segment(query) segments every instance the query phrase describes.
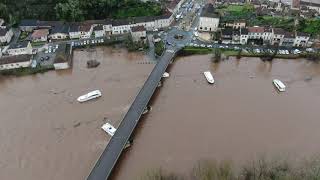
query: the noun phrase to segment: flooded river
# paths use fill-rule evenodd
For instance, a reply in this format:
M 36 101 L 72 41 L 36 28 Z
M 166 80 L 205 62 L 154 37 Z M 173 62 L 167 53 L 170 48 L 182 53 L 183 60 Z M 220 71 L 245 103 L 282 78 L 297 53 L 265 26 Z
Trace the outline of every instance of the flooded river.
M 199 159 L 227 159 L 240 163 L 252 159 L 260 154 L 280 155 L 287 154 L 297 157 L 313 155 L 320 149 L 320 125 L 318 108 L 320 104 L 320 65 L 303 60 L 276 60 L 271 63 L 267 63 L 254 58 L 224 61 L 218 64 L 212 64 L 208 55 L 179 58 L 170 67 L 170 76 L 155 95 L 152 102 L 153 109 L 140 123 L 135 133 L 134 144 L 122 157 L 116 168 L 114 180 L 130 180 L 137 179 L 149 169 L 160 167 L 180 173 L 186 173 Z M 0 127 L 0 179 L 13 180 L 18 179 L 33 180 L 37 179 L 54 180 L 77 180 L 86 178 L 110 138 L 100 128 L 104 122 L 111 122 L 116 128 L 154 66 L 147 57 L 139 53 L 130 53 L 121 49 L 99 48 L 95 51 L 75 51 L 73 70 L 54 72 L 23 77 L 0 77 L 0 108 L 1 112 Z M 74 101 L 78 96 L 99 88 L 103 95 L 100 99 L 81 104 Z M 272 84 L 272 78 L 280 78 L 287 86 L 287 91 L 279 94 Z M 216 80 L 216 84 L 212 86 L 206 82 L 202 72 L 210 69 Z M 86 69 L 86 60 L 97 59 L 102 63 L 97 69 Z
M 170 69 L 170 75 L 157 95 L 153 102 L 153 109 L 143 121 L 136 132 L 133 146 L 126 152 L 117 168 L 114 179 L 121 180 L 139 179 L 147 170 L 161 168 L 178 173 L 187 174 L 197 161 L 205 159 L 230 160 L 236 164 L 240 164 L 264 155 L 299 158 L 313 155 L 319 152 L 320 126 L 319 114 L 320 98 L 320 65 L 303 60 L 276 60 L 271 63 L 252 58 L 237 60 L 224 61 L 219 64 L 212 64 L 209 56 L 191 56 L 177 59 Z M 278 94 L 271 81 L 275 78 L 280 78 L 287 86 L 287 92 Z M 212 86 L 207 83 L 202 72 L 210 69 L 216 80 L 216 84 Z
M 1 114 L 0 123 L 0 180 L 79 180 L 87 177 L 94 164 L 104 149 L 110 137 L 100 129 L 101 125 L 107 121 L 117 127 L 151 71 L 154 65 L 146 63 L 151 61 L 142 54 L 136 53 L 129 53 L 125 50 L 105 48 L 99 48 L 95 51 L 75 51 L 73 69 L 59 72 L 49 72 L 33 76 L 17 77 L 1 77 L 0 84 L 0 110 Z M 82 104 L 76 102 L 76 97 L 99 88 L 103 94 L 101 98 Z M 94 69 L 86 69 L 86 60 L 95 59 L 101 62 L 100 66 Z

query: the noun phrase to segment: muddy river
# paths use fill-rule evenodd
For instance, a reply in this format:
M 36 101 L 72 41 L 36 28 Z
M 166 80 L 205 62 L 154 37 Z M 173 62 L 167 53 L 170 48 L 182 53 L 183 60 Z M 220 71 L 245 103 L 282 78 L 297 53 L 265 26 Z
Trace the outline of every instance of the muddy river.
M 117 127 L 154 66 L 144 54 L 134 53 L 129 53 L 125 50 L 105 48 L 99 48 L 95 51 L 74 51 L 73 69 L 59 72 L 49 72 L 33 76 L 17 77 L 1 77 L 0 84 L 0 110 L 1 114 L 0 123 L 0 180 L 16 180 L 20 179 L 31 180 L 76 180 L 85 179 L 110 138 L 100 127 L 106 121 Z M 81 104 L 76 101 L 77 97 L 95 89 L 101 89 L 102 97 L 96 100 Z M 97 59 L 102 63 L 95 69 L 86 69 L 86 60 Z
M 152 111 L 141 121 L 135 134 L 133 146 L 125 152 L 117 165 L 113 179 L 118 180 L 128 180 L 137 179 L 149 169 L 160 167 L 180 173 L 187 172 L 198 160 L 205 159 L 230 160 L 241 163 L 253 158 L 260 154 L 286 155 L 301 157 L 313 155 L 320 149 L 320 125 L 318 108 L 320 104 L 320 65 L 304 60 L 276 60 L 271 63 L 267 63 L 254 58 L 237 60 L 233 59 L 212 65 L 209 55 L 178 58 L 170 68 L 170 76 L 164 83 L 162 88 L 155 95 L 152 102 Z M 0 179 L 18 179 L 33 180 L 37 179 L 54 180 L 77 180 L 86 178 L 110 138 L 100 127 L 105 121 L 117 126 L 154 66 L 143 53 L 130 53 L 121 49 L 99 48 L 92 51 L 75 51 L 73 69 L 59 72 L 54 72 L 22 77 L 0 77 L 0 108 L 1 114 L 0 125 Z M 76 97 L 95 89 L 101 89 L 103 97 L 83 104 L 76 102 Z M 279 94 L 272 84 L 272 78 L 280 78 L 287 86 L 287 91 Z M 214 75 L 216 82 L 213 86 L 207 83 L 202 73 L 209 69 Z M 97 59 L 102 63 L 97 69 L 86 69 L 86 60 Z
M 177 59 L 170 69 L 170 75 L 157 95 L 153 102 L 153 109 L 143 121 L 136 132 L 133 145 L 123 157 L 117 168 L 114 179 L 119 180 L 139 179 L 149 170 L 160 168 L 186 175 L 199 160 L 213 159 L 218 160 L 229 160 L 237 164 L 242 164 L 254 159 L 265 156 L 272 158 L 278 157 L 299 158 L 311 156 L 319 152 L 320 146 L 318 142 L 320 137 L 319 127 L 320 123 L 318 107 L 320 106 L 320 65 L 303 60 L 276 60 L 271 63 L 262 61 L 254 58 L 237 60 L 233 59 L 216 64 L 211 63 L 210 56 L 191 56 Z M 279 94 L 271 82 L 275 78 L 280 78 L 287 86 L 287 91 Z M 202 73 L 209 69 L 214 75 L 216 82 L 213 86 L 207 83 Z

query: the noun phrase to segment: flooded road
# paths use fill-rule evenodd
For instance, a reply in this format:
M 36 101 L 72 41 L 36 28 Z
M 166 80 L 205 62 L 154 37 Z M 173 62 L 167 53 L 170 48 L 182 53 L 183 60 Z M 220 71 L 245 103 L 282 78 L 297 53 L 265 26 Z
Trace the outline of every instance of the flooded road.
M 97 48 L 97 50 L 90 51 L 74 51 L 73 70 L 61 71 L 57 72 L 53 71 L 32 76 L 18 77 L 0 77 L 0 110 L 1 114 L 0 125 L 0 180 L 78 180 L 86 178 L 105 147 L 110 137 L 99 128 L 107 121 L 117 127 L 154 66 L 147 57 L 140 53 L 129 53 L 124 49 Z M 81 104 L 75 101 L 77 97 L 95 89 L 102 90 L 102 98 Z M 100 66 L 94 69 L 86 69 L 86 60 L 96 59 L 101 62 Z
M 231 160 L 236 164 L 245 163 L 262 155 L 273 157 L 282 157 L 301 158 L 319 153 L 320 125 L 319 115 L 320 99 L 320 65 L 304 60 L 275 60 L 271 63 L 252 58 L 243 58 L 239 61 L 234 59 L 215 64 L 211 63 L 210 56 L 192 56 L 177 59 L 171 67 L 170 72 L 170 77 L 165 81 L 163 86 L 154 99 L 152 111 L 141 122 L 135 136 L 133 145 L 122 157 L 116 168 L 114 180 L 125 180 L 138 179 L 145 174 L 147 170 L 159 168 L 185 174 L 201 159 Z M 280 78 L 287 86 L 287 91 L 279 94 L 271 82 L 275 78 Z M 202 73 L 209 69 L 214 75 L 216 82 L 213 86 L 207 83 Z

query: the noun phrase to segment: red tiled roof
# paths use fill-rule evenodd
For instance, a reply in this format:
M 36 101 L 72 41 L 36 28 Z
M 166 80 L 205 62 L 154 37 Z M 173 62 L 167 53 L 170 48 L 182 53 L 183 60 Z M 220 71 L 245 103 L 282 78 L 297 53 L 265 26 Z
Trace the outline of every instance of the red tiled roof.
M 30 36 L 33 38 L 39 38 L 47 36 L 49 34 L 49 30 L 47 29 L 37 29 L 39 30 L 34 30 L 33 34 Z
M 131 27 L 131 31 L 134 32 L 143 31 L 147 30 L 143 27 L 145 26 L 134 26 L 136 27 Z
M 264 27 L 248 27 L 248 32 L 253 33 L 263 33 L 264 31 Z

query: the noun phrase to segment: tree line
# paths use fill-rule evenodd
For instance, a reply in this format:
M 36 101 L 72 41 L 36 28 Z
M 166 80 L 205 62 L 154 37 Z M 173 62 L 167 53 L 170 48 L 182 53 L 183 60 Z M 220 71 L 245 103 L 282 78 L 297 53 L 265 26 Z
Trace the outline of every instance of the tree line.
M 16 24 L 22 19 L 56 20 L 61 20 L 73 22 L 74 21 L 80 21 L 92 19 L 119 18 L 123 18 L 137 16 L 147 16 L 160 15 L 163 10 L 162 6 L 158 3 L 152 2 L 142 2 L 139 0 L 2 0 L 0 3 L 0 18 L 4 18 L 10 24 Z M 128 12 L 130 13 L 123 13 Z

